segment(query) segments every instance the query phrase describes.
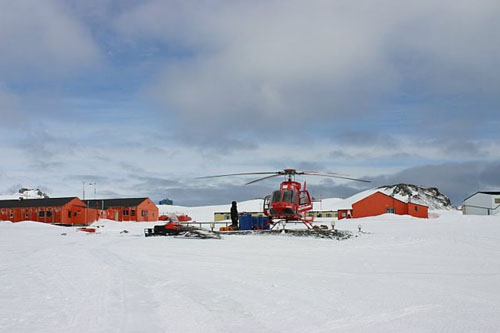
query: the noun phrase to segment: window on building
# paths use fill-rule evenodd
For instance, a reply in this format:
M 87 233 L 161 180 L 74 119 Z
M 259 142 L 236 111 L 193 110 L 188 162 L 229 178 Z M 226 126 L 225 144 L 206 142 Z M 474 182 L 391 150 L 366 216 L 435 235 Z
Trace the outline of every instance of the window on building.
M 418 206 L 416 206 L 414 207 L 415 211 L 418 211 Z
M 142 210 L 141 212 L 141 216 L 145 217 L 148 216 L 148 211 L 146 210 Z
M 500 198 L 495 198 L 495 204 L 500 204 Z
M 14 217 L 14 213 L 12 210 L 10 213 L 10 218 L 13 219 Z
M 25 214 L 25 218 L 28 219 L 29 218 L 29 214 L 27 211 Z
M 136 210 L 132 209 L 130 212 L 131 217 L 132 216 L 136 216 Z
M 45 216 L 45 211 L 41 210 L 39 212 L 39 218 L 44 218 Z
M 129 213 L 128 209 L 124 209 L 123 212 L 123 216 L 128 216 L 129 214 Z
M 346 217 L 346 213 L 344 212 L 340 215 L 344 218 Z
M 71 211 L 68 211 L 68 218 L 71 218 Z
M 52 210 L 51 212 L 50 210 L 46 212 L 46 217 L 52 217 Z
M 393 208 L 386 208 L 386 213 L 393 213 L 391 214 L 395 213 L 395 209 Z
M 74 212 L 73 215 L 75 218 L 77 216 L 77 212 Z
M 326 217 L 329 218 L 333 217 L 332 216 L 331 213 L 326 213 Z

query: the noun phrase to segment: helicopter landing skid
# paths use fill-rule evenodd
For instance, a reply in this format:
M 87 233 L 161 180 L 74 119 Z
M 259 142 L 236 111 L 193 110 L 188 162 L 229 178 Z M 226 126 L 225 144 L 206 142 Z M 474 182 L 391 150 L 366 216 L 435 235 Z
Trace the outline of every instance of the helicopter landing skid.
M 314 229 L 312 223 L 312 221 L 308 220 L 302 220 L 304 219 L 298 220 L 289 220 L 281 219 L 283 220 L 271 221 L 270 224 L 270 230 L 275 230 L 275 227 L 279 225 L 282 225 L 282 229 L 284 230 L 288 222 L 292 222 L 296 223 L 301 222 L 306 226 L 308 230 L 312 230 Z

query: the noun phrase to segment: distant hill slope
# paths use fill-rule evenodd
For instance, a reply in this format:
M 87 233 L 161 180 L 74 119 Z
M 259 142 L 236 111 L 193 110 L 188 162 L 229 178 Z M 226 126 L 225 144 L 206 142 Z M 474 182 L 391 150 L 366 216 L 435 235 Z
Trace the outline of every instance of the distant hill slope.
M 17 193 L 9 195 L 0 195 L 0 200 L 4 200 L 19 199 L 21 198 L 26 199 L 37 199 L 50 198 L 47 194 L 43 192 L 39 189 L 34 189 L 20 188 Z
M 393 185 L 388 185 L 379 187 L 378 190 L 386 194 L 402 200 L 408 203 L 408 199 L 413 202 L 425 205 L 434 210 L 441 209 L 449 210 L 454 208 L 451 203 L 450 199 L 436 188 L 432 187 L 429 188 L 410 184 L 397 184 Z

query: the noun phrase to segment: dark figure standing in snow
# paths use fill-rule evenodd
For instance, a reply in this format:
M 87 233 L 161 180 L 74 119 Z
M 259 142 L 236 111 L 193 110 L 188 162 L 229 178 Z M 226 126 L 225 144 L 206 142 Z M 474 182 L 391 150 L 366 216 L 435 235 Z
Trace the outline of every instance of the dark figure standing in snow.
M 232 203 L 231 212 L 231 216 L 232 224 L 233 228 L 237 229 L 238 227 L 238 212 L 236 204 L 237 204 L 236 201 L 233 201 Z

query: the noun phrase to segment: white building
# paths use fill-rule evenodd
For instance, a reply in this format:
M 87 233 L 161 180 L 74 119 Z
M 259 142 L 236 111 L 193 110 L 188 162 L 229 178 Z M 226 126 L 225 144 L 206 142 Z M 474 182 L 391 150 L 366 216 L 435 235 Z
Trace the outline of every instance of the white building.
M 500 191 L 495 192 L 481 191 L 470 196 L 464 200 L 462 206 L 462 210 L 463 214 L 468 215 L 500 215 Z

